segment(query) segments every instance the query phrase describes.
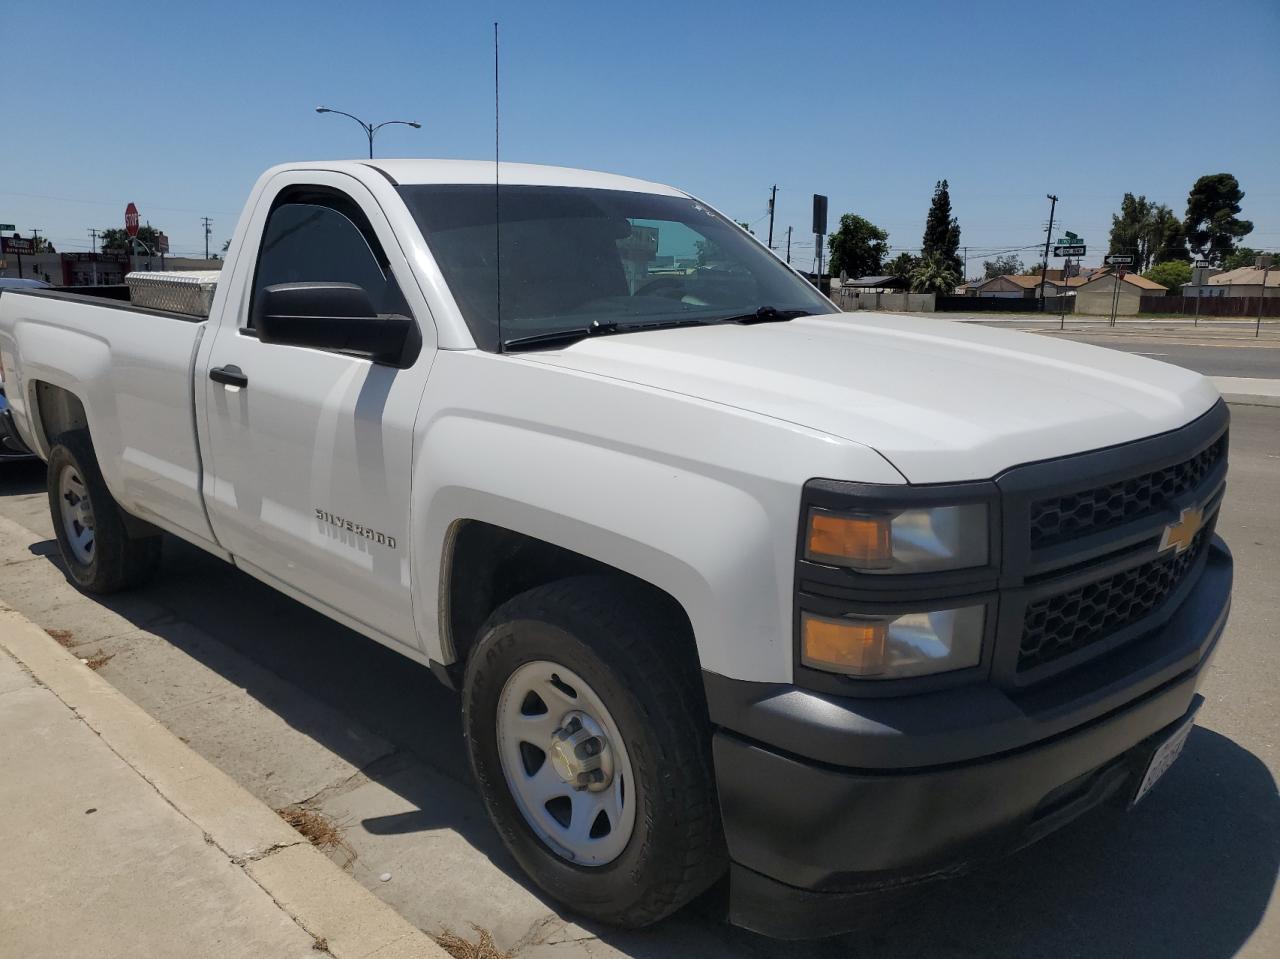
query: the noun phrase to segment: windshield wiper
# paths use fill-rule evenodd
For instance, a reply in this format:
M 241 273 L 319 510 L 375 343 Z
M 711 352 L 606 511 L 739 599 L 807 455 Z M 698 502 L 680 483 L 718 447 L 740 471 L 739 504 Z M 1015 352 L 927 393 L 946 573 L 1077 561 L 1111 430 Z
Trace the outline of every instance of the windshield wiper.
M 586 327 L 547 331 L 518 337 L 502 341 L 503 350 L 570 344 L 591 336 L 612 334 L 619 331 L 619 323 L 593 321 Z
M 766 322 L 781 322 L 804 316 L 812 315 L 808 310 L 798 309 L 779 310 L 773 306 L 765 305 L 752 312 L 721 318 L 717 322 L 728 323 L 750 324 Z
M 670 329 L 679 327 L 711 325 L 719 323 L 720 319 L 680 319 L 647 323 L 620 324 L 612 321 L 606 322 L 595 321 L 585 327 L 549 331 L 517 337 L 502 342 L 503 350 L 517 350 L 549 346 L 568 345 L 593 336 Z

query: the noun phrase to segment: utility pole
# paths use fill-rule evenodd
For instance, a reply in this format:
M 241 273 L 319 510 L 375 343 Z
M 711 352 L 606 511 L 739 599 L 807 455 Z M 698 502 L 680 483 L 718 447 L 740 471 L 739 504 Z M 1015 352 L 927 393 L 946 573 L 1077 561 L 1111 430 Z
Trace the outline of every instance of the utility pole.
M 43 229 L 32 228 L 30 231 L 32 235 L 33 242 L 32 246 L 33 250 L 33 278 L 40 279 L 40 274 L 39 268 L 34 258 L 41 254 L 40 239 L 40 234 Z
M 98 230 L 90 228 L 89 232 L 91 240 L 91 259 L 92 277 L 93 285 L 97 287 L 98 281 L 96 267 Z
M 1041 278 L 1039 290 L 1040 294 L 1039 310 L 1043 312 L 1045 308 L 1045 287 L 1047 268 L 1047 263 L 1052 235 L 1054 216 L 1058 199 L 1055 195 L 1046 195 L 1051 201 L 1051 212 L 1047 229 Z
M 788 265 L 791 263 L 791 245 L 792 227 L 788 225 L 787 230 L 786 253 L 786 261 Z
M 211 219 L 207 216 L 202 218 L 204 228 L 205 244 L 205 260 L 209 260 L 209 240 L 211 233 Z
M 773 249 L 773 241 L 774 225 L 777 185 L 772 186 L 770 199 L 768 204 L 769 222 L 767 247 L 771 250 Z
M 962 282 L 966 283 L 968 282 L 967 271 L 967 246 L 962 246 L 964 262 Z

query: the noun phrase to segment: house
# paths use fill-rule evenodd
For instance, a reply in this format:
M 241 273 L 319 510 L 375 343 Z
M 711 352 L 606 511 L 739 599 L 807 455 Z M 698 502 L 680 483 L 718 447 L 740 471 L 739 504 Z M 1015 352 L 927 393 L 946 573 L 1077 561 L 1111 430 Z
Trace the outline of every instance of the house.
M 1114 303 L 1117 315 L 1135 315 L 1139 312 L 1141 296 L 1162 295 L 1168 292 L 1167 288 L 1140 275 L 1127 273 L 1121 277 L 1111 272 L 1094 274 L 1074 287 L 1076 293 L 1075 312 L 1081 314 L 1110 315 Z
M 846 292 L 854 293 L 897 292 L 906 290 L 909 286 L 908 280 L 904 276 L 886 275 L 884 276 L 867 276 L 856 278 L 842 278 L 840 282 L 840 288 Z
M 1192 268 L 1192 277 L 1189 282 L 1181 285 L 1181 296 L 1188 297 L 1220 296 L 1225 295 L 1227 287 L 1219 285 L 1210 285 L 1209 282 L 1212 277 L 1222 274 L 1223 270 L 1213 267 L 1197 267 Z
M 971 288 L 971 294 L 979 297 L 1020 298 L 1034 299 L 1038 297 L 1041 279 L 1038 275 L 1001 275 L 981 282 Z M 1059 292 L 1057 281 L 1046 277 L 1044 296 L 1056 296 Z M 1062 271 L 1055 271 L 1060 277 Z
M 1255 266 L 1243 267 L 1208 277 L 1205 287 L 1210 292 L 1206 295 L 1217 295 L 1239 297 L 1252 296 L 1280 297 L 1280 264 L 1275 264 L 1268 270 Z M 1262 292 L 1265 273 L 1265 294 Z M 1194 292 L 1185 295 L 1196 295 Z

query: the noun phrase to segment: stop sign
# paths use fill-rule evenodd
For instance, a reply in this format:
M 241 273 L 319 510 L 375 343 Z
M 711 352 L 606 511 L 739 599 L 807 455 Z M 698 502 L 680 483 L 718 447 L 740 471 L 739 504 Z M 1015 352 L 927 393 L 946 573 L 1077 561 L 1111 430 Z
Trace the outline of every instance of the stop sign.
M 127 234 L 131 237 L 136 237 L 139 231 L 139 226 L 140 220 L 139 213 L 134 202 L 129 202 L 126 208 L 125 215 L 125 227 Z

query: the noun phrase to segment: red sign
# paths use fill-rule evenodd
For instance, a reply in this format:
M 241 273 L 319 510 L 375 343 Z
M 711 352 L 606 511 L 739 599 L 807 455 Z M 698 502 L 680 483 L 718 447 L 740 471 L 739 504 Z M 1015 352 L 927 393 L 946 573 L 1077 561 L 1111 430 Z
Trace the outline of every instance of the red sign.
M 126 207 L 125 216 L 125 227 L 127 234 L 131 237 L 136 237 L 139 231 L 140 219 L 139 213 L 134 203 L 130 202 Z
M 35 255 L 35 248 L 33 239 L 20 237 L 15 233 L 11 238 L 0 237 L 0 253 L 6 253 L 18 256 L 26 255 L 31 256 Z

